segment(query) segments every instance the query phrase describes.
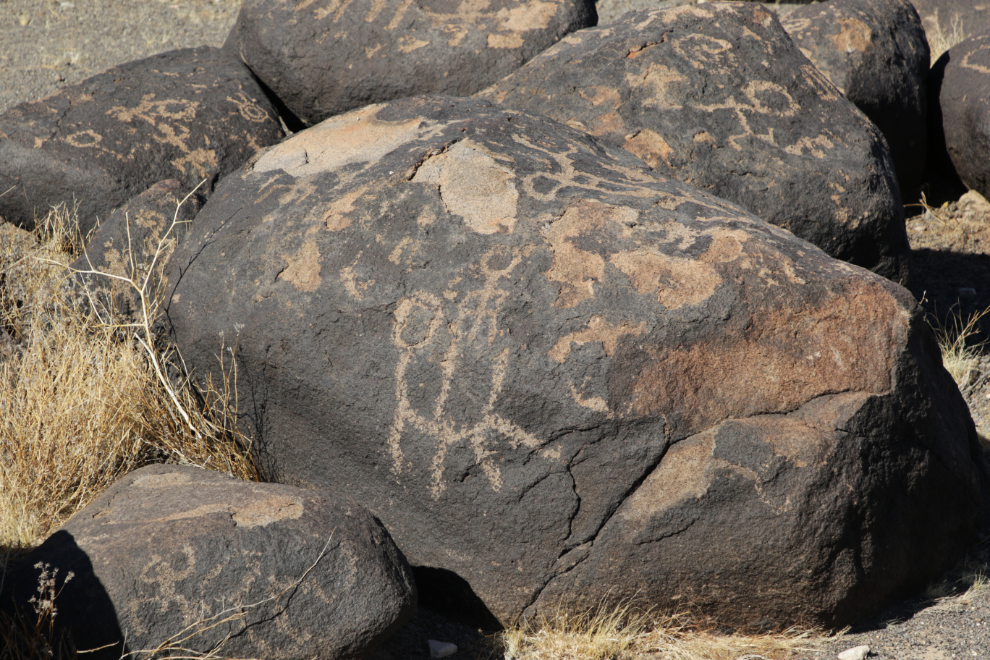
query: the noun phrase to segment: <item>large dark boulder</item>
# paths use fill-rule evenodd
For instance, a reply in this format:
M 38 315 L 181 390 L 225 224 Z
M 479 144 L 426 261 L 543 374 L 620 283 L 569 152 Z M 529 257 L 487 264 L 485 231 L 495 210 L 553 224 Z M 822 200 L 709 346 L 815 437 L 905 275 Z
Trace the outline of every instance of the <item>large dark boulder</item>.
M 886 599 L 924 585 L 970 544 L 987 515 L 987 476 L 968 411 L 909 292 L 886 279 L 844 262 L 716 197 L 651 172 L 634 156 L 546 118 L 495 109 L 484 101 L 426 97 L 373 106 L 326 121 L 271 149 L 222 183 L 171 260 L 167 273 L 173 291 L 167 312 L 186 364 L 203 377 L 216 370 L 222 335 L 237 336 L 241 411 L 274 462 L 267 468 L 287 482 L 347 494 L 379 516 L 416 569 L 420 588 L 474 596 L 504 622 L 546 607 L 574 611 L 622 597 L 657 608 L 693 606 L 738 625 L 810 620 L 838 626 L 875 612 Z
M 870 269 L 898 282 L 907 279 L 909 249 L 897 183 L 889 153 L 878 130 L 804 57 L 770 11 L 756 4 L 710 3 L 653 12 L 636 12 L 609 26 L 577 31 L 480 95 L 506 108 L 539 113 L 580 128 L 640 156 L 661 175 L 675 178 L 736 203 L 757 216 L 817 245 L 830 255 Z
M 207 179 L 202 191 L 209 193 L 217 180 L 238 167 L 261 148 L 278 142 L 284 136 L 277 114 L 245 66 L 217 48 L 204 47 L 169 52 L 116 67 L 76 84 L 66 86 L 42 101 L 21 104 L 0 116 L 0 193 L 0 219 L 29 228 L 59 202 L 75 206 L 84 234 L 116 207 L 160 181 L 175 178 L 191 189 Z
M 985 197 L 990 196 L 990 27 L 948 50 L 936 63 L 931 72 L 930 83 L 932 104 L 937 105 L 930 124 L 933 145 L 932 164 L 937 173 L 952 170 L 966 187 L 976 191 Z
M 465 4 L 457 0 L 345 0 L 310 0 L 303 2 L 284 0 L 245 0 L 224 48 L 238 55 L 300 121 L 310 125 L 354 108 L 391 99 L 431 93 L 467 96 L 502 78 L 570 32 L 596 24 L 597 18 L 592 0 L 482 0 Z
M 925 32 L 917 12 L 908 0 L 830 0 L 829 2 L 801 7 L 781 17 L 781 24 L 799 48 L 881 131 L 890 149 L 904 202 L 916 202 L 924 174 L 927 143 L 927 79 L 930 66 L 930 52 Z
M 153 650 L 168 642 L 173 646 L 159 656 L 205 654 L 222 642 L 220 656 L 280 659 L 324 658 L 328 659 L 361 658 L 413 615 L 417 593 L 407 563 L 381 524 L 363 508 L 320 492 L 279 485 L 244 482 L 194 467 L 158 465 L 131 472 L 67 522 L 6 576 L 0 608 L 32 612 L 28 600 L 35 595 L 43 570 L 52 579 L 56 592 L 56 636 L 69 635 L 78 650 L 101 649 L 87 657 L 118 659 L 127 653 Z

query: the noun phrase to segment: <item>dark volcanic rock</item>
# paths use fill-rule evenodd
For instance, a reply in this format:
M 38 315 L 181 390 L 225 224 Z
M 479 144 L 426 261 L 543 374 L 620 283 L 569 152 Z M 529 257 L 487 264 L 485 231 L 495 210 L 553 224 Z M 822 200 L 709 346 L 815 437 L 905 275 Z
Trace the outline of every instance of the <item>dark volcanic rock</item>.
M 141 300 L 133 285 L 144 286 L 149 300 L 153 299 L 161 280 L 161 274 L 171 250 L 187 232 L 188 226 L 205 203 L 205 199 L 175 180 L 166 180 L 158 183 L 112 212 L 96 231 L 87 245 L 84 254 L 70 264 L 77 280 L 104 305 L 113 305 L 118 312 L 132 317 L 141 310 Z M 127 278 L 131 282 L 126 282 L 118 278 Z
M 924 173 L 927 141 L 927 97 L 926 82 L 930 65 L 930 52 L 924 29 L 916 10 L 907 0 L 830 0 L 829 2 L 799 8 L 781 17 L 781 24 L 801 50 L 882 132 L 890 149 L 904 202 L 916 202 Z
M 93 656 L 117 659 L 125 652 L 152 649 L 167 641 L 203 654 L 230 635 L 220 652 L 225 657 L 304 658 L 361 658 L 414 614 L 416 594 L 409 567 L 381 524 L 362 508 L 319 492 L 280 485 L 244 482 L 198 468 L 160 465 L 140 469 L 122 478 L 103 495 L 73 517 L 26 558 L 7 578 L 0 606 L 23 605 L 34 594 L 41 570 L 58 570 L 55 623 L 60 631 L 69 631 L 79 651 L 111 645 Z
M 276 113 L 247 69 L 219 49 L 205 47 L 165 53 L 116 67 L 75 85 L 67 86 L 40 102 L 20 104 L 0 117 L 0 192 L 14 188 L 0 198 L 0 219 L 29 228 L 53 206 L 62 203 L 77 205 L 82 232 L 87 232 L 114 208 L 163 179 L 177 179 L 190 189 L 207 179 L 206 193 L 218 179 L 237 168 L 260 148 L 276 143 L 284 136 Z
M 711 3 L 662 11 L 634 13 L 608 26 L 576 32 L 480 95 L 504 107 L 543 114 L 581 129 L 638 155 L 660 174 L 676 178 L 736 203 L 765 220 L 794 232 L 833 256 L 870 269 L 894 280 L 906 280 L 909 250 L 898 189 L 890 158 L 878 130 L 800 53 L 772 13 L 756 4 Z
M 720 199 L 651 172 L 632 155 L 542 117 L 497 110 L 480 100 L 416 98 L 366 108 L 327 121 L 272 148 L 220 185 L 169 264 L 167 275 L 175 285 L 168 311 L 182 356 L 201 377 L 216 367 L 221 335 L 238 336 L 240 402 L 283 480 L 352 496 L 379 516 L 414 566 L 424 594 L 442 583 L 480 601 L 503 621 L 543 608 L 576 610 L 623 597 L 655 607 L 699 607 L 732 624 L 813 620 L 838 625 L 866 616 L 895 594 L 923 585 L 965 548 L 987 516 L 987 478 L 973 425 L 911 295 L 890 281 L 842 261 Z
M 508 74 L 570 32 L 596 24 L 597 18 L 592 0 L 480 0 L 463 4 L 458 0 L 426 0 L 411 2 L 404 0 L 308 0 L 302 3 L 285 0 L 246 0 L 224 48 L 236 53 L 291 111 L 306 124 L 313 124 L 329 117 L 367 104 L 432 92 L 466 97 Z
M 930 130 L 935 148 L 932 159 L 935 163 L 944 162 L 947 157 L 959 178 L 969 188 L 978 192 L 985 197 L 990 196 L 990 28 L 953 47 L 943 55 L 932 69 L 930 81 L 932 102 L 937 99 L 938 109 L 933 115 Z

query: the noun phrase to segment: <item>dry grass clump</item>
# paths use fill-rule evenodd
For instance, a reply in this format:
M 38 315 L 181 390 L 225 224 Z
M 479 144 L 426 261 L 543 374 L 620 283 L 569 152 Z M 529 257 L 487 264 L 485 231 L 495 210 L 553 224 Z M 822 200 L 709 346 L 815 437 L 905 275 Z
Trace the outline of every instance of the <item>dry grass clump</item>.
M 932 322 L 942 357 L 943 365 L 957 384 L 961 392 L 966 396 L 983 383 L 987 375 L 981 372 L 981 355 L 982 343 L 972 344 L 968 341 L 980 332 L 978 327 L 981 320 L 990 313 L 990 307 L 970 316 L 964 321 L 958 313 L 950 313 L 946 323 L 942 324 L 936 320 Z
M 952 47 L 966 39 L 967 36 L 962 26 L 962 21 L 958 12 L 950 19 L 946 19 L 945 25 L 941 22 L 937 8 L 932 15 L 923 19 L 923 23 L 931 52 L 931 61 L 933 65 L 941 55 Z
M 159 274 L 171 245 L 164 241 L 149 273 L 132 272 L 131 284 L 144 304 L 139 320 L 126 319 L 91 296 L 70 287 L 68 265 L 78 256 L 80 241 L 75 234 L 76 218 L 64 205 L 52 211 L 32 235 L 7 225 L 0 237 L 0 547 L 15 552 L 30 549 L 124 474 L 144 464 L 166 461 L 204 466 L 242 478 L 257 479 L 260 474 L 250 456 L 250 441 L 238 432 L 231 414 L 233 390 L 225 383 L 198 391 L 176 366 L 175 355 L 153 328 L 162 295 Z M 87 297 L 97 305 L 84 304 Z
M 717 633 L 695 623 L 685 614 L 662 616 L 634 612 L 627 605 L 616 608 L 602 607 L 584 616 L 575 617 L 559 614 L 509 628 L 498 635 L 495 643 L 506 660 L 785 660 L 821 647 L 829 638 L 818 631 L 790 629 L 780 633 L 747 635 Z

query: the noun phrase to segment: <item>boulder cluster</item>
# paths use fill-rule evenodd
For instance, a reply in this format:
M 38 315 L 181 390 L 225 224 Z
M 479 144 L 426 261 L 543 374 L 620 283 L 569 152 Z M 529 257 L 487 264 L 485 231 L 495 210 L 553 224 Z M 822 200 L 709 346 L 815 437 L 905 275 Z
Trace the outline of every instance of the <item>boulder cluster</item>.
M 990 479 L 973 422 L 907 284 L 911 264 L 903 211 L 936 172 L 990 197 L 990 24 L 931 64 L 925 21 L 907 0 L 829 0 L 779 16 L 761 3 L 706 2 L 632 13 L 600 27 L 591 0 L 245 0 L 226 45 L 171 52 L 125 64 L 0 115 L 0 204 L 3 221 L 29 229 L 55 204 L 75 201 L 89 244 L 86 266 L 109 272 L 150 261 L 182 198 L 180 241 L 163 272 L 169 297 L 162 321 L 196 378 L 222 378 L 224 339 L 236 336 L 240 413 L 272 483 L 247 483 L 195 468 L 159 465 L 132 472 L 52 535 L 4 579 L 0 608 L 24 606 L 46 579 L 60 589 L 59 622 L 84 647 L 113 658 L 181 636 L 193 620 L 217 623 L 187 643 L 195 651 L 273 658 L 363 658 L 413 615 L 418 595 L 442 591 L 464 611 L 506 624 L 544 612 L 583 612 L 608 602 L 697 610 L 737 629 L 765 629 L 805 622 L 838 628 L 863 619 L 935 578 L 974 544 L 990 515 Z M 109 287 L 124 308 L 138 302 Z

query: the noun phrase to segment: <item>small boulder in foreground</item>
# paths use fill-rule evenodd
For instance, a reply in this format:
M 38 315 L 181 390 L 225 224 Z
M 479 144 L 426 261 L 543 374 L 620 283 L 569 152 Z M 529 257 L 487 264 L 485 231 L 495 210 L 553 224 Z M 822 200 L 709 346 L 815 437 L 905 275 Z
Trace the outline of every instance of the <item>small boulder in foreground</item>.
M 69 630 L 79 651 L 106 647 L 91 656 L 118 660 L 124 653 L 151 650 L 166 642 L 203 654 L 225 640 L 220 653 L 224 657 L 260 657 L 274 659 L 361 658 L 413 615 L 417 595 L 408 564 L 380 523 L 363 508 L 320 492 L 273 484 L 245 482 L 190 466 L 154 465 L 131 472 L 65 524 L 8 574 L 0 606 L 10 608 L 11 598 L 24 610 L 44 571 L 55 580 L 58 631 Z

